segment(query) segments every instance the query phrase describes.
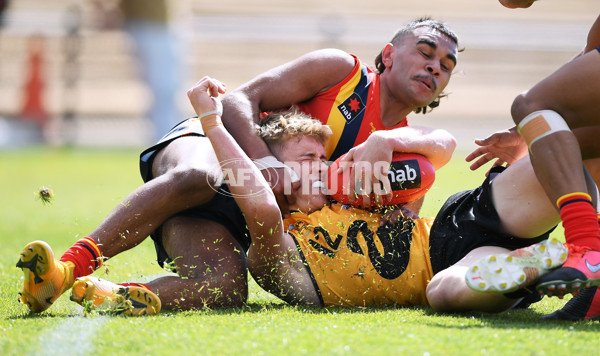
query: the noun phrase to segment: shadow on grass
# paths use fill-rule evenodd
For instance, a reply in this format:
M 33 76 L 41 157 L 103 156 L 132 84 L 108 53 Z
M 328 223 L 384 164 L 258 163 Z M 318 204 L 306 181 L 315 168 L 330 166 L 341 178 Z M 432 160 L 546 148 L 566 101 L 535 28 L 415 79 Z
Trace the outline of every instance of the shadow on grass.
M 578 322 L 540 319 L 543 314 L 531 309 L 516 309 L 497 314 L 476 312 L 451 313 L 438 313 L 427 307 L 404 307 L 400 308 L 391 306 L 381 307 L 326 307 L 294 306 L 275 301 L 276 302 L 250 302 L 242 307 L 232 308 L 208 308 L 192 310 L 162 310 L 158 315 L 144 318 L 176 317 L 180 318 L 195 317 L 199 315 L 214 316 L 220 316 L 246 314 L 279 313 L 306 313 L 319 315 L 356 314 L 399 313 L 399 317 L 417 322 L 427 326 L 468 330 L 485 328 L 508 329 L 562 329 L 570 331 L 600 331 L 600 321 L 582 321 Z M 69 318 L 86 316 L 92 318 L 104 315 L 104 313 L 92 312 L 86 315 L 81 312 L 63 311 L 54 312 L 50 311 L 36 314 L 28 312 L 9 315 L 3 319 L 8 320 L 51 319 Z
M 424 312 L 427 317 L 423 320 L 423 324 L 440 327 L 461 329 L 484 328 L 511 329 L 515 328 L 524 329 L 563 329 L 571 331 L 600 331 L 600 321 L 592 321 L 588 320 L 584 321 L 548 320 L 540 319 L 543 314 L 530 309 L 515 309 L 500 313 L 467 312 L 459 313 L 438 313 L 429 308 L 423 308 Z M 476 320 L 476 324 L 469 323 L 453 324 L 448 324 L 448 318 L 454 318 L 458 320 Z
M 530 309 L 518 309 L 496 314 L 476 312 L 464 313 L 438 313 L 427 307 L 370 307 L 366 308 L 358 307 L 329 307 L 325 308 L 301 306 L 293 306 L 283 303 L 249 303 L 240 308 L 208 309 L 187 311 L 169 310 L 161 311 L 161 313 L 176 316 L 196 316 L 200 313 L 207 315 L 220 315 L 254 313 L 287 312 L 296 312 L 316 314 L 367 314 L 403 311 L 419 322 L 430 326 L 447 327 L 462 329 L 481 328 L 491 327 L 498 328 L 545 329 L 554 329 L 600 331 L 600 321 L 582 321 L 578 322 L 551 320 L 541 320 L 540 318 L 543 314 Z M 477 321 L 477 323 L 461 323 L 461 320 Z

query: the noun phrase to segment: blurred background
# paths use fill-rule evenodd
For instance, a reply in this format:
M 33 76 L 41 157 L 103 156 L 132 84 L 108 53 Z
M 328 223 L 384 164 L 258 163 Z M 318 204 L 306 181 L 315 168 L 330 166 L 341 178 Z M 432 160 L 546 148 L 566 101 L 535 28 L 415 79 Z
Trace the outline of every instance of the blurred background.
M 459 138 L 459 147 L 474 147 L 472 140 L 513 124 L 508 113 L 513 98 L 552 72 L 583 48 L 589 28 L 600 12 L 600 2 L 596 0 L 541 0 L 528 9 L 508 10 L 494 0 L 369 0 L 307 0 L 301 1 L 263 0 L 143 0 L 139 1 L 63 0 L 0 0 L 2 11 L 0 22 L 0 149 L 10 149 L 32 145 L 104 147 L 142 147 L 151 143 L 174 123 L 192 115 L 185 91 L 205 74 L 221 79 L 231 89 L 268 69 L 319 48 L 334 47 L 356 54 L 370 64 L 398 27 L 415 18 L 428 15 L 446 22 L 458 35 L 463 52 L 459 54 L 459 62 L 447 91 L 451 94 L 431 114 L 410 116 L 411 124 L 446 128 Z

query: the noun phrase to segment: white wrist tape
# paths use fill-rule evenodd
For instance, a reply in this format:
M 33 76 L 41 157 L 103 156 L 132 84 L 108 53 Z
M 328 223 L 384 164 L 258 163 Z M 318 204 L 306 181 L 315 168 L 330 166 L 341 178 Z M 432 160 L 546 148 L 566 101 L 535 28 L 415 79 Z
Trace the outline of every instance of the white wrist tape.
M 216 105 L 216 109 L 208 112 L 206 112 L 198 116 L 198 119 L 211 115 L 216 114 L 219 116 L 222 116 L 223 111 L 223 107 L 220 98 L 212 97 L 210 98 L 215 101 Z
M 256 165 L 259 170 L 270 168 L 283 168 L 287 171 L 291 178 L 292 183 L 300 181 L 300 177 L 288 166 L 278 160 L 273 156 L 267 156 L 257 159 L 253 160 L 254 164 Z

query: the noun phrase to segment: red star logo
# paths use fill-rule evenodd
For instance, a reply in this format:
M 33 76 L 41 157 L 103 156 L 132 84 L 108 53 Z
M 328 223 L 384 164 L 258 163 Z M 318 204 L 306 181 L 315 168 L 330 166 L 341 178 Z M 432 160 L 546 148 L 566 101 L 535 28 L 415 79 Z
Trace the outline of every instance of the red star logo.
M 360 109 L 360 103 L 356 98 L 352 98 L 349 103 L 350 109 L 353 111 L 359 111 Z

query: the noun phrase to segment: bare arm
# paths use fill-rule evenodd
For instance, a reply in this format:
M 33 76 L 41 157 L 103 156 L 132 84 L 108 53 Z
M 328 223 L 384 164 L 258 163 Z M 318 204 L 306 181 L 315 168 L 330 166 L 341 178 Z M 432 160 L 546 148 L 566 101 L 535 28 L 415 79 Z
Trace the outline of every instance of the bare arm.
M 221 123 L 218 107 L 218 92 L 223 93 L 225 90 L 221 83 L 209 77 L 204 77 L 197 85 L 188 91 L 188 96 L 196 112 L 200 118 L 205 135 L 209 138 L 227 180 L 230 191 L 244 215 L 251 238 L 251 245 L 248 253 L 249 269 L 260 286 L 289 303 L 319 304 L 319 299 L 306 269 L 300 258 L 294 241 L 284 230 L 281 213 L 274 195 L 267 182 L 259 170 Z
M 365 142 L 351 149 L 340 162 L 340 173 L 352 167 L 352 177 L 349 191 L 353 192 L 357 186 L 359 191 L 364 192 L 362 198 L 365 205 L 370 205 L 369 193 L 377 191 L 378 182 L 382 181 L 385 191 L 391 192 L 391 186 L 387 176 L 387 169 L 392 159 L 393 152 L 404 152 L 420 154 L 428 158 L 436 170 L 448 163 L 451 158 L 456 146 L 456 139 L 447 130 L 408 126 L 390 130 L 384 130 L 373 132 Z M 376 167 L 382 170 L 377 171 L 374 166 L 375 162 L 387 162 Z
M 307 100 L 341 82 L 352 70 L 355 64 L 354 58 L 345 52 L 333 49 L 325 49 L 309 53 L 295 60 L 270 70 L 260 75 L 233 91 L 223 99 L 224 110 L 223 117 L 223 123 L 227 129 L 246 153 L 253 159 L 261 158 L 272 155 L 268 147 L 257 134 L 254 125 L 259 122 L 259 116 L 261 112 L 284 109 Z M 289 216 L 289 205 L 294 203 L 294 197 L 290 195 L 284 195 L 283 178 L 285 173 L 282 168 L 274 169 L 269 168 L 268 174 L 264 173 L 270 180 L 271 186 L 284 217 Z
M 409 126 L 387 131 L 380 131 L 373 133 L 369 139 L 376 140 L 382 144 L 390 147 L 393 152 L 403 152 L 420 154 L 428 158 L 436 170 L 447 164 L 450 160 L 456 147 L 456 140 L 447 130 L 413 126 Z
M 311 52 L 297 59 L 270 70 L 258 76 L 249 82 L 234 90 L 223 99 L 224 110 L 223 115 L 223 122 L 226 128 L 250 157 L 254 159 L 263 157 L 271 154 L 266 145 L 256 134 L 253 125 L 259 122 L 259 116 L 261 112 L 285 109 L 314 97 L 318 93 L 328 89 L 340 82 L 351 72 L 355 64 L 353 57 L 343 51 L 332 49 L 326 49 Z

